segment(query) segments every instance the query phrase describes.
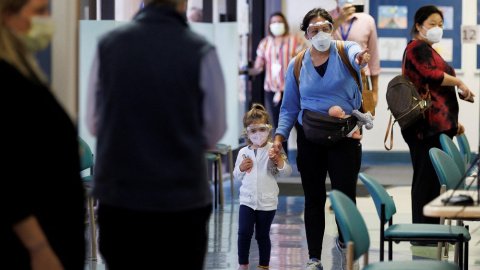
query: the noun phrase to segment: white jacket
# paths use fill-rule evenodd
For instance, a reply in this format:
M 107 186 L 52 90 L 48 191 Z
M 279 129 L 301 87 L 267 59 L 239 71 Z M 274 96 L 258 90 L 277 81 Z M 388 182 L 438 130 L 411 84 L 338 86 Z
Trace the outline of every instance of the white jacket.
M 257 149 L 257 155 L 255 155 L 254 151 L 247 146 L 241 149 L 238 154 L 234 170 L 234 178 L 243 183 L 240 188 L 240 204 L 247 206 L 255 210 L 263 210 L 268 211 L 277 209 L 279 190 L 276 179 L 278 176 L 287 177 L 291 174 L 292 169 L 287 159 L 285 160 L 283 169 L 278 169 L 278 173 L 274 174 L 273 175 L 268 165 L 269 161 L 271 168 L 273 164 L 269 159 L 268 151 L 274 143 L 268 142 L 266 146 Z M 244 153 L 246 157 L 252 158 L 253 166 L 250 173 L 240 171 L 239 166 L 243 159 Z

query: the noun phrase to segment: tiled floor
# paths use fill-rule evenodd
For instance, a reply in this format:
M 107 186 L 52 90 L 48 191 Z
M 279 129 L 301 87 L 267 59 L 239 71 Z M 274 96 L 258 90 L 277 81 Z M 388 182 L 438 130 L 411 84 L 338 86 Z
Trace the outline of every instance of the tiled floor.
M 304 200 L 303 196 L 280 196 L 278 209 L 271 230 L 272 249 L 270 269 L 303 269 L 308 258 L 308 254 L 303 219 L 303 210 Z M 239 183 L 235 182 L 235 198 L 231 198 L 230 180 L 224 182 L 225 198 L 224 211 L 214 210 L 211 217 L 210 226 L 210 238 L 208 252 L 206 259 L 205 268 L 209 270 L 238 269 L 237 258 L 238 202 L 238 193 Z M 389 186 L 388 191 L 393 197 L 396 203 L 397 211 L 394 217 L 395 223 L 411 223 L 410 210 L 410 189 L 409 185 L 412 172 L 410 166 L 373 166 L 362 168 L 362 172 L 369 174 L 383 184 Z M 379 220 L 372 199 L 368 196 L 357 198 L 357 205 L 369 229 L 370 243 L 369 262 L 379 261 Z M 333 212 L 326 210 L 326 228 L 323 246 L 322 261 L 325 269 L 340 269 L 340 254 L 335 248 L 333 240 L 337 233 Z M 413 247 L 407 241 L 393 246 L 394 253 L 393 260 L 401 260 L 434 259 L 436 255 L 436 247 Z M 469 245 L 469 270 L 480 270 L 480 222 L 464 222 L 469 225 L 472 238 Z M 258 262 L 258 251 L 255 239 L 252 240 L 250 260 L 252 265 L 251 269 L 255 269 Z M 97 262 L 87 263 L 85 269 L 103 270 L 105 267 L 100 256 Z M 297 172 L 289 178 L 279 179 L 280 183 L 301 183 Z M 450 248 L 449 257 L 444 260 L 453 261 L 453 248 Z M 329 200 L 325 208 L 329 207 Z M 362 267 L 363 262 L 359 260 Z

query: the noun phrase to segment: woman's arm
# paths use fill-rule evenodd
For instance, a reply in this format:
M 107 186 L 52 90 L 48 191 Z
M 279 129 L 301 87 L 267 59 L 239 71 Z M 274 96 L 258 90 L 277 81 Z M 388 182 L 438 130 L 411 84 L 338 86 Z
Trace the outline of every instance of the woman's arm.
M 54 270 L 62 270 L 64 269 L 59 259 L 50 245 L 36 217 L 32 215 L 13 225 L 13 230 L 29 253 L 31 260 L 31 265 L 33 270 L 47 269 Z
M 464 83 L 463 81 L 456 77 L 450 75 L 446 73 L 444 73 L 444 78 L 441 85 L 444 86 L 457 86 L 460 91 L 461 91 L 460 95 L 464 97 L 465 100 L 473 99 L 475 96 Z
M 256 53 L 256 58 L 254 63 L 254 67 L 248 69 L 248 75 L 253 76 L 259 75 L 260 74 L 264 71 L 265 65 L 265 59 L 267 38 L 263 38 L 260 42 L 257 48 Z

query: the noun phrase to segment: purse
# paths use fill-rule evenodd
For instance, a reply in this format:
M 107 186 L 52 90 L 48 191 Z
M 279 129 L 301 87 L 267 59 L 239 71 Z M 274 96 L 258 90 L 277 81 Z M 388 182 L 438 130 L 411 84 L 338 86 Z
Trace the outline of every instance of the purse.
M 328 147 L 333 145 L 348 134 L 356 125 L 358 119 L 353 116 L 346 118 L 341 118 L 333 117 L 324 114 L 311 111 L 305 109 L 303 110 L 302 121 L 303 129 L 306 137 L 309 141 L 313 142 L 325 147 Z
M 391 150 L 393 147 L 393 127 L 396 122 L 398 122 L 402 130 L 409 127 L 415 123 L 422 119 L 426 119 L 429 110 L 432 106 L 430 90 L 427 84 L 426 87 L 426 94 L 420 94 L 413 83 L 405 76 L 402 74 L 393 78 L 389 83 L 387 89 L 386 97 L 388 108 L 391 112 L 384 141 L 384 146 L 387 151 Z M 386 142 L 387 144 L 389 129 L 390 131 L 390 147 L 387 147 Z M 402 71 L 405 70 L 405 63 L 406 51 L 404 54 L 404 65 Z M 395 118 L 392 125 L 392 117 Z

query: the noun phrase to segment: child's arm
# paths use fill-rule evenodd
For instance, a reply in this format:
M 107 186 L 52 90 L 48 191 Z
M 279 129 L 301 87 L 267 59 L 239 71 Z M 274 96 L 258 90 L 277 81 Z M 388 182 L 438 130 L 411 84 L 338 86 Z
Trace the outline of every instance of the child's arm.
M 278 172 L 279 172 L 278 176 L 282 177 L 286 177 L 290 176 L 292 172 L 292 168 L 288 161 L 288 159 L 284 150 L 283 148 L 281 151 L 280 157 L 281 157 L 278 164 Z M 281 163 L 283 163 L 283 166 L 280 166 Z
M 270 161 L 276 164 L 278 171 L 279 175 L 283 177 L 287 177 L 291 174 L 292 170 L 285 153 L 284 149 L 281 149 L 281 150 L 280 154 L 276 154 L 273 147 L 272 146 L 269 150 L 269 155 Z

